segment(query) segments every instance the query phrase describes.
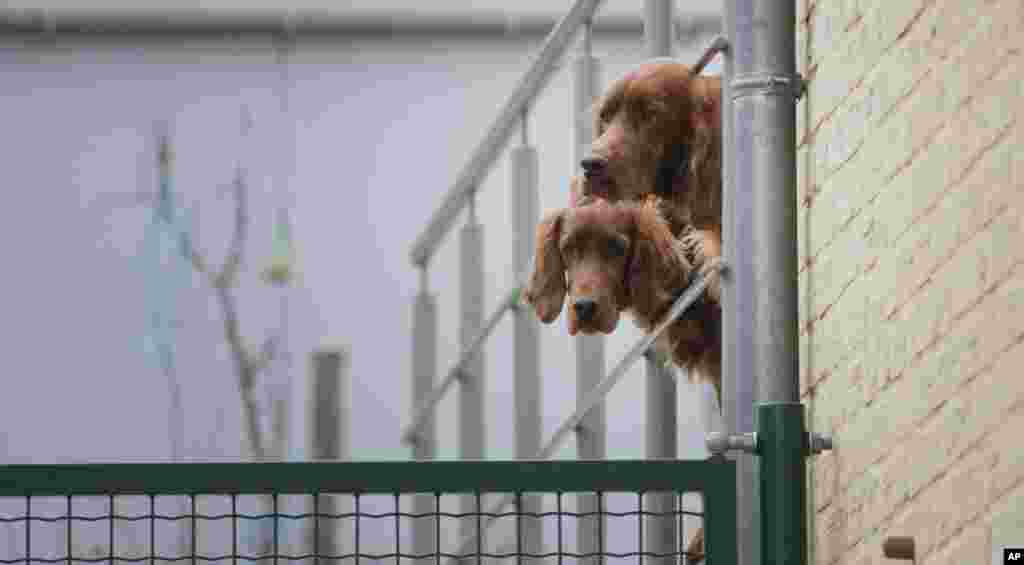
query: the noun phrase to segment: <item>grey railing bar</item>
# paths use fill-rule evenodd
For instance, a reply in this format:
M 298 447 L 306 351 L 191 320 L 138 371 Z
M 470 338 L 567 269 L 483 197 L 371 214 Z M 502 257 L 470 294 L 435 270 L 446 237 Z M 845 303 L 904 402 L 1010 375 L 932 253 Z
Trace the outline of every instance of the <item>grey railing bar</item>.
M 695 64 L 692 69 L 693 74 L 699 74 L 718 53 L 726 51 L 729 46 L 728 39 L 723 35 L 717 35 L 712 41 Z
M 455 183 L 444 197 L 441 205 L 430 219 L 426 228 L 414 242 L 410 255 L 411 262 L 416 265 L 425 265 L 442 239 L 451 228 L 458 214 L 466 204 L 470 194 L 477 189 L 482 179 L 499 155 L 526 107 L 540 92 L 557 69 L 555 63 L 564 53 L 578 27 L 592 18 L 602 0 L 577 0 L 569 11 L 549 34 L 530 68 L 522 78 L 482 141 L 476 148 L 469 161 L 458 175 Z
M 560 446 L 562 441 L 577 427 L 589 411 L 600 403 L 621 379 L 629 368 L 647 351 L 657 338 L 691 306 L 706 289 L 710 281 L 706 275 L 698 275 L 690 286 L 675 302 L 661 322 L 650 332 L 637 341 L 609 374 L 587 395 L 573 414 L 561 424 L 551 437 L 545 447 L 538 452 L 534 459 L 545 460 L 552 456 Z M 515 494 L 508 494 L 497 502 L 487 513 L 492 514 L 500 513 L 509 504 L 515 500 Z M 465 555 L 470 544 L 475 542 L 476 534 L 463 538 L 455 555 Z M 709 265 L 711 271 L 719 272 L 723 270 L 724 266 L 721 260 Z M 480 535 L 487 531 L 496 519 L 492 517 L 487 520 Z
M 418 437 L 419 431 L 425 424 L 435 408 L 458 378 L 463 368 L 476 353 L 493 331 L 506 312 L 517 306 L 522 286 L 517 286 L 506 294 L 496 310 L 490 316 L 481 331 L 474 339 L 469 348 L 463 351 L 457 361 L 451 368 L 438 386 L 434 388 L 429 396 L 417 411 L 413 423 L 402 433 L 402 442 L 407 443 L 414 443 Z

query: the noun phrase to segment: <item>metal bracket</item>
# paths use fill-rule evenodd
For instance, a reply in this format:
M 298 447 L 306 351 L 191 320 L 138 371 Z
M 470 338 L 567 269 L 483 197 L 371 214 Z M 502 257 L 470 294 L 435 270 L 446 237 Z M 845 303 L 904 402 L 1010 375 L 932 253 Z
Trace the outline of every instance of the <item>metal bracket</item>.
M 753 454 L 758 454 L 757 432 L 734 435 L 730 435 L 720 432 L 706 434 L 706 448 L 714 455 L 723 455 L 729 452 L 738 451 Z M 808 446 L 809 454 L 816 455 L 833 448 L 833 442 L 831 436 L 819 433 L 808 433 Z
M 714 455 L 723 455 L 728 452 L 733 451 L 740 451 L 753 454 L 757 454 L 757 434 L 753 432 L 735 435 L 731 435 L 720 432 L 713 432 L 706 435 L 706 448 Z
M 814 432 L 809 434 L 809 440 L 808 445 L 810 454 L 815 455 L 819 454 L 825 451 L 833 449 L 833 441 L 831 436 L 829 435 Z
M 806 90 L 806 80 L 797 72 L 795 75 L 763 74 L 737 76 L 731 83 L 732 99 L 735 100 L 746 97 L 760 95 L 790 95 L 796 100 L 802 98 Z

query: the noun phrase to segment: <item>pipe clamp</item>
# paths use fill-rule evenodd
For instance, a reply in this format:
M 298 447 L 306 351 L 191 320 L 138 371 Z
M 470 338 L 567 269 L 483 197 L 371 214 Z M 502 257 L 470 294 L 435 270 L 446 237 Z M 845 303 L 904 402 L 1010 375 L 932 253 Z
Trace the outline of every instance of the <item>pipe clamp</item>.
M 798 74 L 791 75 L 771 74 L 752 74 L 750 75 L 741 75 L 734 78 L 731 83 L 732 100 L 735 100 L 746 97 L 762 95 L 789 95 L 798 100 L 802 97 L 806 89 L 806 83 L 802 76 Z

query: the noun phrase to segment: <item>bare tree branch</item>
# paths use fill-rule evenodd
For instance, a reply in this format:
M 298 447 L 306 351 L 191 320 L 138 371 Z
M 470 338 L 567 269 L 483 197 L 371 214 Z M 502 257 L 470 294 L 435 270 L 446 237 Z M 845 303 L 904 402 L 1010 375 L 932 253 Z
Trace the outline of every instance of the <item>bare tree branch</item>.
M 264 342 L 263 346 L 256 358 L 252 360 L 252 365 L 257 374 L 268 368 L 269 364 L 276 358 L 278 346 L 280 339 L 280 335 L 274 335 L 268 337 Z
M 234 231 L 228 253 L 223 266 L 217 278 L 217 285 L 228 287 L 234 285 L 237 281 L 237 274 L 243 260 L 244 248 L 247 237 L 249 219 L 247 207 L 247 186 L 240 169 L 236 174 L 233 184 L 233 190 L 236 202 L 235 213 Z
M 192 239 L 192 235 L 183 231 L 180 235 L 180 242 L 182 253 L 191 263 L 195 271 L 203 275 L 208 275 L 207 264 L 204 257 L 194 247 Z

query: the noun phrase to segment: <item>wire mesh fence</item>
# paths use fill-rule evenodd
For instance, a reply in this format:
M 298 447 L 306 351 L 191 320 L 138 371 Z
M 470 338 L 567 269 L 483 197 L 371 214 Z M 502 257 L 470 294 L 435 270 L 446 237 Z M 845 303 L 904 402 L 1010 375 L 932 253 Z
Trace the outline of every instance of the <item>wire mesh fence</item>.
M 318 463 L 5 466 L 0 468 L 0 563 L 322 563 L 357 564 L 365 561 L 401 564 L 532 563 L 568 564 L 696 562 L 687 547 L 696 529 L 705 529 L 708 564 L 735 563 L 735 473 L 733 463 L 724 461 L 621 461 Z M 511 492 L 512 504 L 495 513 L 487 509 Z M 689 497 L 703 495 L 703 511 L 696 510 Z

